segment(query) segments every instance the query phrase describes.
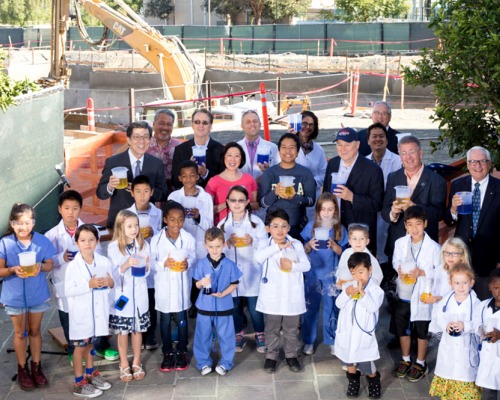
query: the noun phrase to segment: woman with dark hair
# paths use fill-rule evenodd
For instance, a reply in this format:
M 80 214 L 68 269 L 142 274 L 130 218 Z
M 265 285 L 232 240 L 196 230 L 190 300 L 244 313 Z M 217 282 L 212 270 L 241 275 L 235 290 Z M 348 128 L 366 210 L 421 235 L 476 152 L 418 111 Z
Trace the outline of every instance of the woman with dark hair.
M 327 162 L 324 150 L 320 145 L 314 142 L 319 133 L 319 123 L 318 118 L 312 111 L 304 111 L 301 113 L 302 117 L 301 131 L 299 132 L 292 131 L 292 133 L 296 133 L 300 140 L 300 149 L 296 161 L 299 164 L 303 165 L 311 171 L 314 177 L 316 185 L 316 198 L 319 197 L 322 188 L 327 165 Z M 308 207 L 307 212 L 309 220 L 314 219 L 314 207 Z
M 226 199 L 231 188 L 238 185 L 243 187 L 249 192 L 252 209 L 258 209 L 259 205 L 257 201 L 257 184 L 252 175 L 242 172 L 241 169 L 245 164 L 246 160 L 245 153 L 242 147 L 237 142 L 230 142 L 225 145 L 221 155 L 221 163 L 225 168 L 219 175 L 215 176 L 208 181 L 205 191 L 212 196 L 214 203 L 214 224 L 217 225 L 220 221 L 226 217 L 228 213 Z

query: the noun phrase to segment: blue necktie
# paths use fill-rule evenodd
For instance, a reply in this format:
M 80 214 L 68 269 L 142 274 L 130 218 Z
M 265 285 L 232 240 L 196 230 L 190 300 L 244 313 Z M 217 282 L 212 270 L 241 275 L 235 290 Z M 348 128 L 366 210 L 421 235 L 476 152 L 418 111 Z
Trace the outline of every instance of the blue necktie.
M 134 178 L 140 175 L 141 175 L 140 161 L 138 160 L 137 160 L 135 169 Z
M 473 192 L 472 203 L 472 214 L 473 232 L 473 236 L 477 235 L 476 234 L 480 213 L 480 201 L 481 197 L 480 188 L 479 190 L 480 185 L 479 183 L 475 183 L 475 187 Z

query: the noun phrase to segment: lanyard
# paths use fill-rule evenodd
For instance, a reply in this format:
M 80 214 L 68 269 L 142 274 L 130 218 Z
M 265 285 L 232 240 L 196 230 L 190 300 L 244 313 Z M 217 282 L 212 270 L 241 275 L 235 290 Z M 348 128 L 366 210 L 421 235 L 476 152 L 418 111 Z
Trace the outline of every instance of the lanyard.
M 423 237 L 423 238 L 418 250 L 416 256 L 414 255 L 412 246 L 411 241 L 411 237 L 409 238 L 410 244 L 410 250 L 413 258 L 415 262 L 416 263 L 417 263 L 419 255 L 423 246 L 423 243 L 425 239 L 425 231 Z

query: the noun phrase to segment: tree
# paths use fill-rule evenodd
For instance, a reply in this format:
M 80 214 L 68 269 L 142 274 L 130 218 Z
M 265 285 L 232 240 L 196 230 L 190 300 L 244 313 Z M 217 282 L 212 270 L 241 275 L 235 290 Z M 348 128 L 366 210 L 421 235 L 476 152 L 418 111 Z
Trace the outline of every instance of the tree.
M 164 20 L 168 20 L 170 14 L 176 9 L 172 0 L 150 0 L 147 4 L 145 10 L 145 17 L 155 17 Z
M 462 155 L 471 147 L 480 145 L 491 150 L 494 166 L 500 168 L 500 149 L 499 144 L 500 124 L 499 119 L 500 95 L 500 7 L 491 7 L 491 0 L 476 0 L 473 5 L 467 0 L 441 0 L 435 8 L 435 15 L 430 25 L 442 44 L 436 49 L 425 49 L 421 52 L 422 58 L 411 67 L 404 68 L 405 82 L 411 85 L 433 85 L 438 104 L 432 117 L 434 121 L 439 121 L 441 133 L 437 141 L 431 144 L 435 149 L 448 145 L 450 156 Z
M 14 25 L 24 26 L 30 24 L 49 22 L 51 17 L 51 13 L 50 0 L 39 0 L 35 1 L 25 0 L 2 0 L 0 3 L 0 23 Z
M 248 0 L 211 0 L 211 12 L 215 13 L 218 16 L 223 20 L 227 21 L 227 16 L 229 15 L 232 22 L 236 21 L 238 17 L 248 6 Z M 208 10 L 208 0 L 205 0 L 203 6 L 204 9 Z
M 280 0 L 278 1 L 275 0 L 266 2 L 262 15 L 262 16 L 274 20 L 272 21 L 284 20 L 291 17 L 297 16 L 301 13 L 305 13 L 310 5 L 310 0 Z
M 335 14 L 335 18 L 347 22 L 369 22 L 381 17 L 385 18 L 396 17 L 407 14 L 409 7 L 407 0 L 386 0 L 382 1 L 378 0 L 337 0 L 336 5 L 339 12 Z

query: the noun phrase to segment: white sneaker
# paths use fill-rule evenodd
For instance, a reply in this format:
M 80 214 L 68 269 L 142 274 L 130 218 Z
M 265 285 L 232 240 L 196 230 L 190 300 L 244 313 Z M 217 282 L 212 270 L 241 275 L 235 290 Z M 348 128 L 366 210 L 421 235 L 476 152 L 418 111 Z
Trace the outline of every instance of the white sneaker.
M 305 344 L 303 348 L 303 353 L 307 355 L 312 355 L 314 352 L 314 345 L 312 344 Z
M 215 368 L 216 372 L 220 375 L 223 376 L 228 372 L 225 367 L 224 367 L 220 365 L 219 365 Z
M 212 372 L 212 368 L 208 366 L 204 366 L 201 370 L 200 372 L 202 376 L 204 376 Z
M 333 345 L 328 346 L 330 347 L 330 354 L 334 356 L 335 356 L 335 346 Z

